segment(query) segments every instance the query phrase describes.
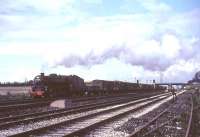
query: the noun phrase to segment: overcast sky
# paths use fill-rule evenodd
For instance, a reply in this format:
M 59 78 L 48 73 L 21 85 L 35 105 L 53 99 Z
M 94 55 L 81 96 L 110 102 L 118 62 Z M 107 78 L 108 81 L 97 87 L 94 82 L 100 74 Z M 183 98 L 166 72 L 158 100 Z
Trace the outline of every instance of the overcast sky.
M 0 0 L 0 81 L 21 81 L 33 79 L 33 77 L 41 72 L 50 73 L 56 73 L 65 75 L 74 74 L 78 75 L 87 81 L 95 79 L 134 81 L 138 79 L 144 82 L 154 79 L 159 82 L 161 74 L 164 82 L 174 81 L 183 82 L 190 80 L 196 71 L 200 70 L 200 4 L 199 0 Z

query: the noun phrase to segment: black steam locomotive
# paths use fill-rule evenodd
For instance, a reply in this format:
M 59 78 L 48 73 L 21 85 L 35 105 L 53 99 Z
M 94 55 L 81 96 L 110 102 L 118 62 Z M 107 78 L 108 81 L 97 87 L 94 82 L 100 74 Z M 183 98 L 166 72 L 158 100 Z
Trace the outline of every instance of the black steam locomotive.
M 65 76 L 64 75 L 50 74 L 49 76 L 45 76 L 44 73 L 41 73 L 41 74 L 35 77 L 33 81 L 32 89 L 31 93 L 32 97 L 67 97 L 76 96 L 80 96 L 84 93 L 85 87 L 84 80 L 81 78 L 75 75 Z

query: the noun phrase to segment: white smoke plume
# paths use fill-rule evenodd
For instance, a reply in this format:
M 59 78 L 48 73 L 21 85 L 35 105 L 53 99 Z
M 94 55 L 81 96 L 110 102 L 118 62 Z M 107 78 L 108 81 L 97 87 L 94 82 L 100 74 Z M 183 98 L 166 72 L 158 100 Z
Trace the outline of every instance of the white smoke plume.
M 199 58 L 198 49 L 200 49 L 200 47 L 199 40 L 191 41 L 191 43 L 185 43 L 179 39 L 175 35 L 169 34 L 167 34 L 162 37 L 160 41 L 153 40 L 147 41 L 144 45 L 138 46 L 122 45 L 124 46 L 114 46 L 105 50 L 100 54 L 96 54 L 92 51 L 85 55 L 86 56 L 71 55 L 66 57 L 58 63 L 56 64 L 59 65 L 63 65 L 66 67 L 73 67 L 77 65 L 90 67 L 94 65 L 101 64 L 102 64 L 107 60 L 112 59 L 110 58 L 115 58 L 127 64 L 130 64 L 134 66 L 143 66 L 145 70 L 156 71 L 164 71 L 171 67 L 173 65 L 174 65 L 183 60 L 188 61 L 192 59 L 198 60 Z M 191 45 L 186 45 L 189 44 Z

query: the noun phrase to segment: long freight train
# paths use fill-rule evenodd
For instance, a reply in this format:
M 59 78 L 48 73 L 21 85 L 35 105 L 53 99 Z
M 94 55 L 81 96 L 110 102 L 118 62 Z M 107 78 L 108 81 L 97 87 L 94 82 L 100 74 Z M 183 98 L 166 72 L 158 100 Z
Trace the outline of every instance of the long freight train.
M 97 80 L 93 80 L 93 81 L 86 83 L 86 90 L 88 95 L 98 95 L 111 94 L 122 93 L 139 92 L 147 92 L 162 91 L 166 89 L 165 87 L 156 85 L 157 84 L 144 84 L 134 83 L 119 81 L 115 81 Z
M 144 92 L 160 91 L 165 89 L 164 87 L 151 84 L 144 84 L 116 81 L 95 80 L 94 80 L 90 82 L 84 83 L 84 79 L 81 78 L 75 75 L 65 76 L 64 75 L 50 74 L 49 76 L 45 76 L 43 72 L 41 74 L 35 77 L 33 81 L 32 89 L 31 93 L 32 97 L 62 97 L 83 96 L 102 95 L 109 94 L 113 94 L 129 92 L 134 92 L 141 91 L 139 92 L 146 91 Z

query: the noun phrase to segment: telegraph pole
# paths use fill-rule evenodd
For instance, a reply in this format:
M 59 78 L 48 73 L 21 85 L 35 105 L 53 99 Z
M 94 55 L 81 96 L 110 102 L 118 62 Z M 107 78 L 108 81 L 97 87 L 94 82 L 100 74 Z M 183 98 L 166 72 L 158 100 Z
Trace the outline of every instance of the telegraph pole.
M 163 73 L 164 72 L 160 71 L 160 83 L 164 82 L 163 81 Z

